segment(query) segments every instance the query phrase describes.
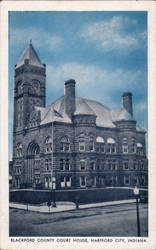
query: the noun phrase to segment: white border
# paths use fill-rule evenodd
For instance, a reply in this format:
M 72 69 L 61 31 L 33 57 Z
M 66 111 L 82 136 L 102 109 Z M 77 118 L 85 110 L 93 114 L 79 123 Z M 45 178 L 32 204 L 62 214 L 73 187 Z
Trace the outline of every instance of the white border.
M 0 2 L 0 45 L 1 43 L 0 52 L 0 64 L 1 68 L 0 79 L 0 155 L 1 162 L 0 163 L 0 195 L 1 199 L 0 208 L 1 221 L 0 234 L 0 249 L 33 249 L 36 247 L 39 249 L 112 249 L 156 249 L 156 211 L 155 207 L 156 195 L 156 142 L 156 82 L 155 84 L 156 76 L 156 2 L 152 1 L 83 1 L 8 1 Z M 147 243 L 126 243 L 96 243 L 92 244 L 88 243 L 79 244 L 69 243 L 55 243 L 55 245 L 52 243 L 11 243 L 9 237 L 8 198 L 8 129 L 8 102 L 7 104 L 8 96 L 8 11 L 48 11 L 52 10 L 67 11 L 83 11 L 87 10 L 94 11 L 106 10 L 117 11 L 148 11 L 148 88 L 148 146 L 149 168 L 149 236 L 147 239 Z M 112 238 L 110 237 L 101 237 L 104 238 Z

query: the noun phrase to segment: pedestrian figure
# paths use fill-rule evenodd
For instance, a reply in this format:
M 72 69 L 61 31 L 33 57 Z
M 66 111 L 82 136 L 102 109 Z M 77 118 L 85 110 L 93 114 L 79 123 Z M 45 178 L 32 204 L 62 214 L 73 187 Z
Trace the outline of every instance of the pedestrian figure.
M 75 199 L 76 209 L 79 209 L 79 197 L 77 195 Z

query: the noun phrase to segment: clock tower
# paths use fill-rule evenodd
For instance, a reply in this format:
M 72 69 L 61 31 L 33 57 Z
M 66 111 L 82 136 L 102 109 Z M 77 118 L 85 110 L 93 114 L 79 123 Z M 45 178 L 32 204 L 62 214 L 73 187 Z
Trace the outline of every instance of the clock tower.
M 31 42 L 30 42 L 29 46 L 26 48 L 24 52 L 15 66 L 15 77 L 14 100 L 14 132 L 20 131 L 25 129 L 29 127 L 30 117 L 31 113 L 35 110 L 35 106 L 44 107 L 45 107 L 45 90 L 46 68 L 45 64 L 42 64 Z

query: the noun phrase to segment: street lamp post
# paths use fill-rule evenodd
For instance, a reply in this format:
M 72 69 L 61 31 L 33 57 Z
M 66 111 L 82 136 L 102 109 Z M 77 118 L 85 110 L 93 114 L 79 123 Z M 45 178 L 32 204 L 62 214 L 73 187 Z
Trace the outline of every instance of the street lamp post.
M 141 236 L 140 229 L 140 224 L 139 209 L 139 200 L 138 202 L 139 198 L 139 190 L 136 186 L 133 190 L 134 196 L 135 194 L 136 202 L 136 206 L 137 220 L 137 234 L 139 238 Z
M 53 196 L 53 200 L 52 207 L 56 207 L 55 196 L 56 182 L 56 181 L 55 177 L 53 177 L 52 184 Z

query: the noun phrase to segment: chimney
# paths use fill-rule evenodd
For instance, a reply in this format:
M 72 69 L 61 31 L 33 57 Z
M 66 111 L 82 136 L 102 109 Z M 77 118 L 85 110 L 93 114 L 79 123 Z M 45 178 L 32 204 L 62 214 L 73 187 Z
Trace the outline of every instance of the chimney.
M 132 93 L 130 92 L 125 92 L 127 93 L 123 93 L 122 98 L 123 96 L 123 106 L 131 115 L 132 116 L 133 116 L 133 112 L 132 99 Z
M 76 108 L 75 105 L 75 84 L 76 84 L 75 80 L 71 79 L 69 81 L 68 79 L 65 83 L 65 111 L 67 115 L 71 118 L 72 118 L 72 116 L 74 113 Z

